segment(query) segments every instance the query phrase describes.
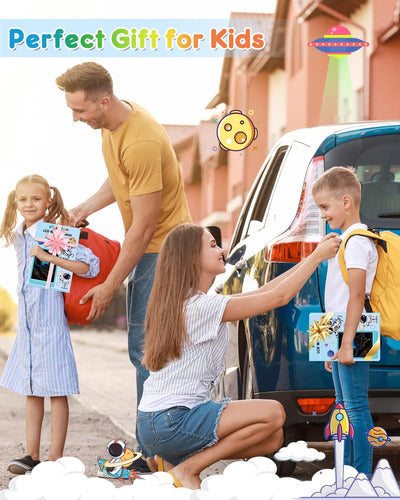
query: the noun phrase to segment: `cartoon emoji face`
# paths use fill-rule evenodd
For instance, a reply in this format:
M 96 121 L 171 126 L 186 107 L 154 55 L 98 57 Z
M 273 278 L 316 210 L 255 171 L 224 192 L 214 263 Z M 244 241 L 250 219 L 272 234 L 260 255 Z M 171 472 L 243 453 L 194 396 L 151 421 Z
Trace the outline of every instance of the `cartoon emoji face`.
M 219 140 L 221 148 L 225 150 L 238 151 L 242 150 L 248 147 L 251 143 L 257 137 L 258 133 L 251 120 L 239 110 L 232 110 L 229 114 L 224 116 L 220 121 L 217 128 L 217 136 Z

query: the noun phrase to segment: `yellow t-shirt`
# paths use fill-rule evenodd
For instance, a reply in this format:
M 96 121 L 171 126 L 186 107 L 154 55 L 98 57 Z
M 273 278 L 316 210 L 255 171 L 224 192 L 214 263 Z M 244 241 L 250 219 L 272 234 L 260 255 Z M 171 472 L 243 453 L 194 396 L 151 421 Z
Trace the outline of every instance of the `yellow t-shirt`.
M 162 243 L 171 229 L 180 224 L 191 220 L 184 192 L 182 174 L 174 151 L 164 128 L 153 118 L 151 114 L 137 104 L 129 102 L 133 110 L 127 120 L 115 130 L 102 129 L 102 149 L 113 192 L 121 213 L 126 233 L 130 227 L 134 216 L 130 202 L 130 196 L 147 194 L 162 190 L 160 213 L 156 231 L 145 253 L 159 252 Z

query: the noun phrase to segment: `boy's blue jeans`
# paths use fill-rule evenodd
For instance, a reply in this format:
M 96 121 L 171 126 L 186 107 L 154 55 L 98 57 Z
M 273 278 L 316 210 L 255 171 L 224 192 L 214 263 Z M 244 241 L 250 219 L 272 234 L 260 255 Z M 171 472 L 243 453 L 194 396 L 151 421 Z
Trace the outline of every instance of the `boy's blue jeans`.
M 336 396 L 336 403 L 342 403 L 347 413 L 350 421 L 354 429 L 354 439 L 347 438 L 345 442 L 345 464 L 353 466 L 359 472 L 364 472 L 370 479 L 372 470 L 373 447 L 368 443 L 367 434 L 370 429 L 374 427 L 369 407 L 368 395 L 369 377 L 369 369 L 370 363 L 362 361 L 351 365 L 345 365 L 333 360 L 332 365 L 332 373 Z
M 145 333 L 144 325 L 147 306 L 154 279 L 158 253 L 144 254 L 136 266 L 131 272 L 128 277 L 127 300 L 128 347 L 130 360 L 136 369 L 137 406 L 141 399 L 143 391 L 143 385 L 148 376 L 149 372 L 141 362 L 143 357 L 143 353 Z M 141 442 L 138 446 L 142 449 Z

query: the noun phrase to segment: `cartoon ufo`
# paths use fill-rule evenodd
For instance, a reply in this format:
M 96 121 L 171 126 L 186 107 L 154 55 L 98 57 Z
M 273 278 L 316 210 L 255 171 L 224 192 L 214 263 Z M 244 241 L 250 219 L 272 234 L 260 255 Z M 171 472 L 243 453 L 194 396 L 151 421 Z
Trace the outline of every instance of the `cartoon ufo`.
M 314 47 L 330 56 L 337 58 L 350 55 L 361 48 L 369 45 L 369 43 L 353 37 L 348 29 L 341 25 L 337 25 L 330 28 L 324 36 L 323 38 L 320 38 L 308 43 L 308 47 Z

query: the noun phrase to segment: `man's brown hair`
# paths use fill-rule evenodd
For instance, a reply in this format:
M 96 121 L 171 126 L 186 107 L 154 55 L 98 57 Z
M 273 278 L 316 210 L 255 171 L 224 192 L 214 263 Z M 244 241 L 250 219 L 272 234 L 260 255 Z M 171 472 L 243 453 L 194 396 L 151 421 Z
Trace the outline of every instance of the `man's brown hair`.
M 83 90 L 86 95 L 86 99 L 91 100 L 96 100 L 104 94 L 113 95 L 113 82 L 110 74 L 104 67 L 94 62 L 87 62 L 85 63 L 79 64 L 69 69 L 63 74 L 56 78 L 56 84 L 63 91 L 72 93 L 79 90 Z
M 361 185 L 355 174 L 348 168 L 341 166 L 337 166 L 329 169 L 315 182 L 312 188 L 312 194 L 314 195 L 323 190 L 331 191 L 336 196 L 350 195 L 358 206 L 361 200 Z

